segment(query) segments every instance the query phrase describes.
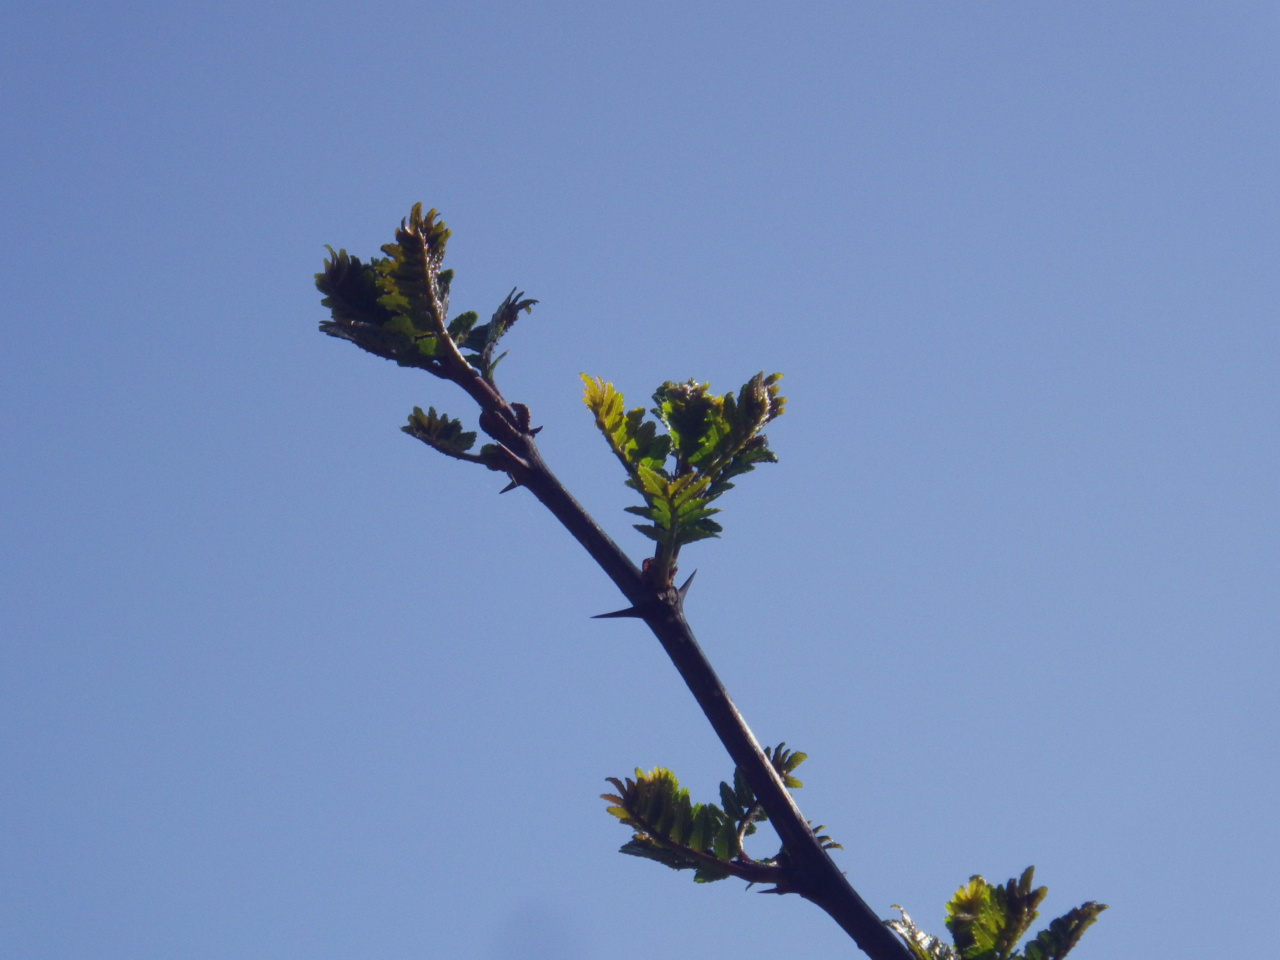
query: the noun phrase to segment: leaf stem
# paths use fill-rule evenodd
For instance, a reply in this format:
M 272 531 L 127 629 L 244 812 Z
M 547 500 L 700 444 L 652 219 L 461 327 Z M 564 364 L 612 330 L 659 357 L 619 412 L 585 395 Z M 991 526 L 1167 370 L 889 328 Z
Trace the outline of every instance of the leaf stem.
M 736 837 L 736 842 L 739 855 L 745 855 L 744 850 L 745 839 L 749 830 L 760 814 L 765 812 L 761 804 L 757 803 L 752 805 L 751 809 L 747 812 L 740 824 Z

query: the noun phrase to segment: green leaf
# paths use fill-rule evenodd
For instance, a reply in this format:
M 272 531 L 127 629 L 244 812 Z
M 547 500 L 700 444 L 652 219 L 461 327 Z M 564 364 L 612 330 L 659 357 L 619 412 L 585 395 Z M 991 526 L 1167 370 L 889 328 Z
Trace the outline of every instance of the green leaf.
M 968 884 L 962 886 L 948 903 L 946 924 L 952 935 L 953 941 L 963 960 L 988 960 L 995 956 L 995 947 L 1007 920 L 995 899 L 992 886 L 980 876 L 974 875 Z
M 428 365 L 422 360 L 411 325 L 408 330 L 395 326 L 396 315 L 382 304 L 378 280 L 384 261 L 376 259 L 367 264 L 341 250 L 336 253 L 329 247 L 330 257 L 325 260 L 323 272 L 316 274 L 316 286 L 324 295 L 321 303 L 330 310 L 330 319 L 320 323 L 321 331 L 331 336 L 350 341 L 369 352 L 407 366 Z
M 724 879 L 731 875 L 728 869 L 712 864 L 702 864 L 697 869 L 694 878 L 695 882 L 700 883 L 706 883 L 713 882 Z
M 705 539 L 717 537 L 722 529 L 718 524 L 712 524 L 708 521 L 706 525 L 690 526 L 680 526 L 674 541 L 678 545 L 683 545 Z
M 654 413 L 668 429 L 678 456 L 687 463 L 693 464 L 715 446 L 727 426 L 723 414 L 723 398 L 709 395 L 709 384 L 700 384 L 693 380 L 682 383 L 666 382 L 653 395 Z
M 739 766 L 734 772 L 734 783 L 735 793 L 742 808 L 748 809 L 758 801 L 747 779 L 745 773 Z
M 721 805 L 727 817 L 735 821 L 740 821 L 745 816 L 745 811 L 734 790 L 727 782 L 721 782 L 720 789 Z
M 977 875 L 959 890 L 948 906 L 947 924 L 956 946 L 966 960 L 1007 960 L 1015 956 L 1014 950 L 1038 914 L 1038 908 L 1048 893 L 1045 887 L 1033 888 L 1034 868 L 1029 866 L 1018 879 L 1012 879 L 1002 886 L 993 886 Z
M 666 497 L 668 493 L 668 479 L 657 472 L 643 462 L 638 462 L 636 466 L 636 477 L 640 483 L 642 492 L 656 498 Z
M 689 832 L 684 839 L 684 844 L 695 850 L 706 851 L 712 847 L 716 832 L 720 825 L 719 819 L 713 813 L 714 807 L 700 805 L 696 813 L 691 819 Z
M 448 335 L 444 321 L 453 272 L 440 269 L 449 232 L 434 209 L 423 215 L 421 204 L 416 204 L 396 233 L 396 242 L 382 247 L 386 257 L 373 259 L 367 264 L 341 250 L 336 253 L 330 248 L 322 273 L 316 275 L 317 288 L 325 295 L 322 302 L 330 309 L 331 319 L 320 324 L 322 332 L 350 341 L 373 354 L 440 375 L 443 367 L 437 358 Z M 465 327 L 467 314 L 453 322 Z
M 660 767 L 647 773 L 637 768 L 634 779 L 607 778 L 618 792 L 601 795 L 608 804 L 608 812 L 635 830 L 630 841 L 621 848 L 621 852 L 654 860 L 676 870 L 693 869 L 696 882 L 710 882 L 756 868 L 751 876 L 758 879 L 761 864 L 769 869 L 769 863 L 744 859 L 737 837 L 738 823 L 715 804 L 693 804 L 686 789 L 681 788 L 673 773 Z
M 1048 928 L 1038 933 L 1034 940 L 1028 943 L 1024 952 L 1026 960 L 1061 960 L 1076 946 L 1086 930 L 1097 920 L 1100 913 L 1107 909 L 1107 905 L 1094 902 L 1088 902 L 1051 922 Z
M 624 414 L 624 397 L 611 383 L 582 374 L 585 387 L 583 400 L 595 416 L 597 425 L 630 476 L 639 483 L 638 469 L 642 465 L 652 472 L 666 476 L 663 467 L 670 447 L 670 438 L 656 434 L 656 425 L 644 421 L 643 407 Z
M 790 789 L 800 789 L 803 785 L 802 781 L 792 775 L 793 771 L 799 767 L 807 758 L 807 754 L 786 749 L 785 741 L 772 748 L 766 746 L 763 751 L 786 786 Z
M 421 203 L 415 205 L 396 233 L 396 242 L 381 247 L 387 258 L 377 263 L 378 287 L 383 293 L 378 302 L 391 313 L 405 318 L 411 327 L 421 335 L 439 336 L 446 330 L 444 318 L 448 305 L 448 287 L 453 275 L 449 274 L 442 281 L 441 266 L 450 232 L 441 221 L 436 220 L 438 213 L 433 209 L 423 215 Z
M 1037 914 L 1037 910 L 1048 892 L 1045 887 L 1033 888 L 1034 868 L 1029 867 L 1018 879 L 1012 879 L 1002 886 L 991 885 L 977 875 L 961 888 L 947 905 L 947 924 L 954 941 L 954 949 L 917 929 L 904 911 L 902 921 L 888 921 L 888 925 L 902 936 L 918 960 L 1062 960 L 1107 905 L 1090 902 L 1055 920 L 1019 953 L 1014 950 Z
M 1034 867 L 1028 867 L 1019 879 L 1011 879 L 1002 887 L 994 887 L 993 895 L 1005 918 L 1005 925 L 998 938 L 995 948 L 995 955 L 1003 960 L 1012 956 L 1014 950 L 1038 915 L 1038 908 L 1048 893 L 1047 887 L 1033 888 Z
M 713 845 L 712 849 L 716 857 L 722 860 L 729 860 L 737 854 L 736 831 L 734 824 L 730 823 L 727 818 L 719 824 L 720 829 L 716 831 L 712 839 Z
M 657 423 L 645 419 L 643 408 L 624 412 L 624 400 L 611 383 L 584 375 L 584 399 L 611 448 L 627 469 L 628 484 L 643 495 L 645 506 L 625 508 L 651 521 L 635 528 L 660 544 L 658 557 L 665 565 L 674 561 L 679 546 L 721 534 L 721 524 L 709 518 L 720 511 L 708 504 L 733 486 L 728 480 L 751 470 L 755 464 L 777 460 L 758 428 L 782 413 L 785 401 L 777 395 L 778 373 L 767 377 L 761 372 L 744 386 L 738 394 L 712 395 L 707 384 L 694 381 L 665 383 L 653 394 Z M 666 436 L 656 433 L 659 424 L 667 429 Z
M 444 414 L 438 414 L 433 406 L 425 414 L 419 407 L 415 407 L 407 425 L 400 429 L 442 453 L 464 459 L 470 459 L 464 456 L 474 444 L 477 438 L 477 432 L 463 430 L 463 423 Z
M 391 314 L 378 303 L 380 292 L 377 283 L 377 261 L 365 265 L 358 257 L 350 257 L 345 250 L 334 251 L 332 247 L 327 247 L 329 254 L 324 263 L 322 272 L 315 275 L 316 288 L 323 294 L 322 305 L 331 310 L 332 320 L 321 324 L 322 331 L 337 336 L 344 336 L 334 328 L 343 324 L 366 324 L 379 327 L 391 318 Z
M 473 328 L 478 321 L 479 315 L 473 311 L 467 311 L 449 322 L 448 329 L 450 337 L 458 344 L 464 344 Z
M 468 326 L 466 336 L 462 338 L 455 337 L 463 349 L 474 351 L 468 358 L 486 378 L 491 380 L 493 371 L 502 357 L 494 358 L 494 352 L 499 341 L 517 320 L 521 313 L 529 313 L 539 301 L 524 297 L 524 293 L 514 287 L 497 309 L 488 323 L 478 326 Z

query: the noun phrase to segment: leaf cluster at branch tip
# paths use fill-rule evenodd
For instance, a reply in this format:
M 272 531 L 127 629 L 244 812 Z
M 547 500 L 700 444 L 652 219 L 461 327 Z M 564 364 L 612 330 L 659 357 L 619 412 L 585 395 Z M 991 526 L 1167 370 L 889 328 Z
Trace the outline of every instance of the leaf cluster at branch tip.
M 324 333 L 347 340 L 376 355 L 443 376 L 450 374 L 441 357 L 451 349 L 486 380 L 492 381 L 493 372 L 502 355 L 494 356 L 499 341 L 521 315 L 538 302 L 513 289 L 487 323 L 479 324 L 479 314 L 469 310 L 447 321 L 453 271 L 442 267 L 450 232 L 434 209 L 423 213 L 421 204 L 416 204 L 397 230 L 394 242 L 381 247 L 385 256 L 366 263 L 342 250 L 330 250 L 321 273 L 316 274 L 316 287 L 325 295 L 321 303 L 331 311 L 331 318 L 319 325 Z
M 640 492 L 645 504 L 625 509 L 648 520 L 635 528 L 659 544 L 659 558 L 673 559 L 683 544 L 718 535 L 723 528 L 710 518 L 721 511 L 709 505 L 734 485 L 731 480 L 752 470 L 757 464 L 776 462 L 761 428 L 784 412 L 785 400 L 777 390 L 781 375 L 759 373 L 734 394 L 712 395 L 708 384 L 693 381 L 664 383 L 653 395 L 654 408 L 626 410 L 624 398 L 611 383 L 583 374 L 584 400 L 606 440 L 628 473 L 627 485 Z
M 486 324 L 480 324 L 478 314 L 469 310 L 447 321 L 453 272 L 442 267 L 450 232 L 435 209 L 425 212 L 417 203 L 395 233 L 395 242 L 382 246 L 383 257 L 366 262 L 332 247 L 315 281 L 331 317 L 320 324 L 321 331 L 403 366 L 416 367 L 455 382 L 478 378 L 493 384 L 494 369 L 505 354 L 497 354 L 498 343 L 520 317 L 538 303 L 513 288 Z M 468 453 L 478 434 L 465 430 L 460 422 L 431 408 L 427 413 L 416 407 L 403 431 L 450 457 L 502 468 L 496 446 L 486 444 L 477 455 Z
M 951 933 L 954 946 L 920 930 L 900 907 L 901 919 L 888 921 L 888 925 L 899 934 L 918 960 L 1062 960 L 1108 906 L 1089 901 L 1054 920 L 1018 952 L 1016 948 L 1038 915 L 1038 908 L 1049 892 L 1046 887 L 1032 888 L 1034 868 L 1029 866 L 1019 879 L 1010 879 L 1005 885 L 993 885 L 976 875 L 957 891 L 947 906 L 946 926 Z

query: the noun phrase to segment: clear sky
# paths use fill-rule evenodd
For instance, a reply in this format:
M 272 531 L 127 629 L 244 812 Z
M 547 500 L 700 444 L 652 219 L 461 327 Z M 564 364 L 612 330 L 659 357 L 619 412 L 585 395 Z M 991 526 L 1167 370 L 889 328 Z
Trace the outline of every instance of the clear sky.
M 497 496 L 503 477 L 440 457 L 397 431 L 414 404 L 471 416 L 460 394 L 315 332 L 324 315 L 311 281 L 329 244 L 373 255 L 416 200 L 440 208 L 453 230 L 454 308 L 490 312 L 514 285 L 542 302 L 513 332 L 499 379 L 510 398 L 530 404 L 550 464 L 629 550 L 643 553 L 620 472 L 581 404 L 580 371 L 610 378 L 639 405 L 662 380 L 696 377 L 728 391 L 761 369 L 784 372 L 789 411 L 769 432 L 780 458 L 724 498 L 726 535 L 686 549 L 691 622 L 761 740 L 808 751 L 800 807 L 846 846 L 838 861 L 879 913 L 898 903 L 939 933 L 945 899 L 974 872 L 1000 882 L 1034 863 L 1050 892 L 1045 919 L 1090 898 L 1112 904 L 1075 956 L 1202 960 L 1257 949 L 1279 921 L 1280 333 L 1280 7 L 1266 2 L 798 2 L 66 3 L 8 5 L 0 20 L 3 288 L 0 634 L 0 953 L 15 960 L 598 960 L 854 956 L 840 929 L 809 903 L 691 879 L 615 852 L 629 835 L 604 812 L 605 777 L 665 764 L 708 800 L 731 766 L 656 644 L 637 623 L 588 619 L 620 605 L 616 590 L 527 493 Z

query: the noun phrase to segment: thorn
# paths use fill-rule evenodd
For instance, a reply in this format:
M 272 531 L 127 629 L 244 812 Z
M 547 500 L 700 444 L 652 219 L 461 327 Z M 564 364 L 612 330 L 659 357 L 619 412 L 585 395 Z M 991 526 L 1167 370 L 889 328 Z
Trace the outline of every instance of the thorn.
M 621 610 L 593 616 L 592 619 L 617 618 L 641 618 L 644 616 L 634 607 L 629 607 Z
M 697 572 L 695 569 L 690 575 L 683 585 L 679 588 L 678 592 L 682 603 Z
M 507 486 L 499 491 L 499 495 L 504 494 L 521 486 L 521 485 L 516 479 L 511 479 Z

